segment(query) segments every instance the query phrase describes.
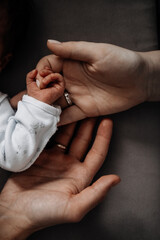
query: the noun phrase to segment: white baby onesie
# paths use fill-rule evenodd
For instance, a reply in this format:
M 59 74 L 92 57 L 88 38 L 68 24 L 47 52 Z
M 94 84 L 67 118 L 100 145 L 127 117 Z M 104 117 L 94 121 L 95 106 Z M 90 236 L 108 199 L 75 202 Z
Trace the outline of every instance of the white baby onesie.
M 56 107 L 51 106 L 27 95 L 23 95 L 22 101 L 19 101 L 16 113 L 12 108 L 7 97 L 7 95 L 0 92 L 0 167 L 7 170 L 15 172 L 19 172 L 25 170 L 31 166 L 37 158 L 44 148 L 52 135 L 56 132 L 57 128 L 57 123 L 59 122 L 61 111 L 60 107 L 56 106 Z

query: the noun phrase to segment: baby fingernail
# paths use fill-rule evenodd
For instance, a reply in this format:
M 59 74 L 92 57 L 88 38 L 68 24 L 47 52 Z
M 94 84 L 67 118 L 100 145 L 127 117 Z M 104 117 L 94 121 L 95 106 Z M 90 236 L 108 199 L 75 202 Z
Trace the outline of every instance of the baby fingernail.
M 40 83 L 38 79 L 36 79 L 36 83 L 38 87 L 40 87 Z

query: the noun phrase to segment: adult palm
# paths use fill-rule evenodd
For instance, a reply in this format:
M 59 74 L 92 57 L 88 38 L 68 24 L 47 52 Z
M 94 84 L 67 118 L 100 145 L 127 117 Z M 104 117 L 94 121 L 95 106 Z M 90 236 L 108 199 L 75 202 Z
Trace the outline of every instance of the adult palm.
M 67 153 L 65 152 L 55 144 L 52 148 L 45 150 L 31 168 L 24 172 L 12 175 L 10 179 L 7 182 L 0 196 L 0 222 L 2 222 L 2 226 L 0 234 L 1 239 L 14 239 L 24 239 L 33 232 L 46 227 L 62 223 L 79 221 L 86 213 L 94 207 L 104 198 L 110 187 L 118 183 L 120 180 L 118 176 L 114 175 L 103 176 L 90 186 L 92 179 L 103 163 L 107 153 L 111 136 L 112 128 L 112 122 L 109 120 L 104 120 L 100 123 L 94 143 L 87 155 L 86 154 L 91 139 L 92 133 L 95 123 L 95 119 L 85 120 L 80 126 L 75 137 L 73 137 L 75 127 L 75 123 L 64 127 L 56 136 L 55 141 L 68 147 Z

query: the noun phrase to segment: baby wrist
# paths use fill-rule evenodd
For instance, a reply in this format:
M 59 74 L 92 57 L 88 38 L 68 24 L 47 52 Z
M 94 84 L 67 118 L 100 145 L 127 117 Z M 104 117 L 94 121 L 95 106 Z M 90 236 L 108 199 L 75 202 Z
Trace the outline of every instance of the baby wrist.
M 61 113 L 61 108 L 59 106 L 55 105 L 50 105 L 41 101 L 38 100 L 30 96 L 26 95 L 24 95 L 22 99 L 22 103 L 23 102 L 29 103 L 44 111 L 52 115 L 59 117 Z

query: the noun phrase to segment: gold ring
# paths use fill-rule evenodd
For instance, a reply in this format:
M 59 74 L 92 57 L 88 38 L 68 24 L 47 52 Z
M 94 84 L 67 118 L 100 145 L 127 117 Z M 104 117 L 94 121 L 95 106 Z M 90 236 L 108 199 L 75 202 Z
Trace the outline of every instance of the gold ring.
M 63 151 L 67 149 L 68 148 L 64 145 L 59 143 L 56 143 L 56 146 L 62 150 L 63 150 Z

